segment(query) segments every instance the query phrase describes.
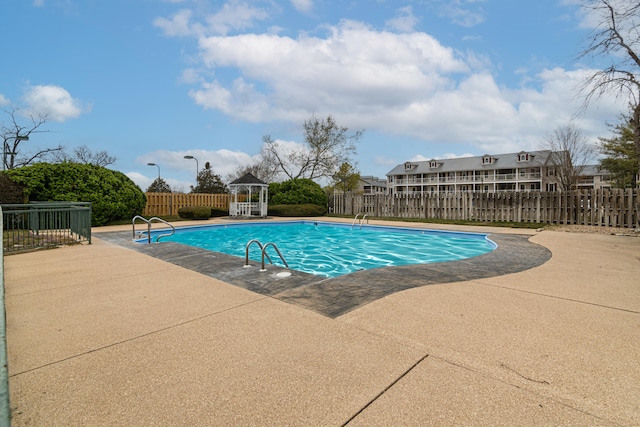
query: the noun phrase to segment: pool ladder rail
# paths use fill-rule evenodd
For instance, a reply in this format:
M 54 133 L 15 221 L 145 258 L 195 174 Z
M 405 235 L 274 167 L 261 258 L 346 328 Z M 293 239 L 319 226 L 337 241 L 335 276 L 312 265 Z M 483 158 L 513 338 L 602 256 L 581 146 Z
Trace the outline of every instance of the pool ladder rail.
M 367 224 L 369 224 L 369 222 L 368 217 L 367 219 L 368 214 L 364 214 L 362 218 L 360 218 L 359 223 L 359 227 L 361 230 L 362 226 L 362 225 L 365 219 L 367 220 Z M 352 227 L 352 230 L 360 214 L 356 214 L 356 215 L 353 221 L 351 229 Z
M 245 263 L 244 267 L 249 267 L 249 251 L 251 244 L 256 243 L 259 247 L 261 251 L 261 272 L 267 271 L 265 267 L 265 256 L 272 265 L 273 263 L 266 251 L 269 246 L 272 246 L 275 250 L 287 269 L 291 269 L 286 261 L 281 252 L 278 248 L 273 242 L 269 242 L 263 245 L 259 240 L 253 239 L 246 244 L 245 251 Z
M 175 227 L 168 222 L 160 218 L 156 217 L 151 217 L 149 220 L 139 215 L 135 215 L 132 220 L 133 235 L 133 239 L 140 238 L 146 235 L 150 245 L 152 243 L 151 236 L 151 225 L 153 221 L 162 223 L 171 227 L 171 232 L 167 234 L 161 234 L 156 237 L 156 243 L 159 242 L 161 237 L 169 237 L 175 233 Z M 143 230 L 136 232 L 135 226 L 137 219 L 141 220 L 147 224 L 147 231 Z

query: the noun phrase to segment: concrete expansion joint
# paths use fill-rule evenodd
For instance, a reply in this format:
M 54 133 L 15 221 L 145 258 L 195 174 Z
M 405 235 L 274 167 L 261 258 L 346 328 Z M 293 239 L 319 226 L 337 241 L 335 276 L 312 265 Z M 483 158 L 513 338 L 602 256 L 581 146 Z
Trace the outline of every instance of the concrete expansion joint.
M 429 354 L 425 354 L 410 367 L 399 376 L 386 387 L 365 405 L 360 409 L 351 417 L 347 421 L 340 426 L 345 427 L 359 415 L 377 400 L 381 397 L 396 384 L 414 369 L 422 362 L 429 357 Z
M 640 311 L 628 309 L 607 305 L 600 304 L 587 301 L 568 298 L 542 293 L 530 291 L 524 289 L 520 289 L 504 286 L 497 285 L 478 280 L 474 280 L 470 282 L 472 282 L 480 285 L 503 289 L 507 290 L 535 295 L 559 300 L 588 305 L 602 308 L 620 311 L 630 313 L 636 314 L 640 314 Z
M 42 368 L 54 365 L 106 349 L 116 347 L 122 344 L 135 341 L 141 338 L 151 336 L 158 333 L 163 332 L 214 316 L 245 306 L 256 303 L 257 302 L 268 298 L 270 297 L 263 297 L 221 310 L 184 321 L 170 325 L 166 327 L 158 329 L 132 337 L 115 342 L 104 346 L 98 347 L 60 359 L 38 366 L 14 373 L 9 376 L 10 378 L 17 377 L 23 374 L 36 371 Z

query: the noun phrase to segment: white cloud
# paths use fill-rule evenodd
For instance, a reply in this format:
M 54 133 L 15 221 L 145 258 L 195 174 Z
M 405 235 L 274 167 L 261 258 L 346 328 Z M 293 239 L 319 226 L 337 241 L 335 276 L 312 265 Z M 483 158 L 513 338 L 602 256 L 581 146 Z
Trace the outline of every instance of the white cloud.
M 311 0 L 291 0 L 291 2 L 295 9 L 299 11 L 304 13 L 308 13 L 312 10 L 313 6 L 313 1 Z
M 134 183 L 140 187 L 144 193 L 157 177 L 157 174 L 152 174 L 148 176 L 138 172 L 127 172 L 125 175 L 131 179 Z M 173 192 L 190 192 L 190 185 L 193 185 L 193 182 L 183 180 L 175 179 L 169 177 L 161 176 L 162 179 L 169 184 Z
M 89 107 L 83 107 L 80 101 L 71 97 L 70 93 L 62 87 L 53 85 L 36 85 L 28 88 L 23 98 L 26 110 L 30 114 L 46 116 L 49 120 L 61 122 L 80 116 L 83 112 L 91 110 Z
M 243 152 L 223 149 L 219 150 L 199 150 L 179 151 L 159 150 L 142 155 L 135 159 L 138 164 L 156 163 L 160 168 L 161 175 L 166 181 L 165 175 L 169 176 L 173 173 L 181 173 L 185 172 L 193 174 L 193 181 L 195 181 L 196 169 L 200 170 L 204 168 L 206 162 L 209 162 L 214 172 L 224 177 L 234 172 L 237 167 L 242 166 L 247 166 L 253 163 L 255 157 Z M 184 159 L 186 155 L 192 156 L 198 161 L 191 159 Z M 153 171 L 157 172 L 155 166 Z
M 231 117 L 251 122 L 287 121 L 299 124 L 313 114 L 332 114 L 341 123 L 353 129 L 366 129 L 390 135 L 399 134 L 432 143 L 458 144 L 477 147 L 479 152 L 499 153 L 538 148 L 541 139 L 548 132 L 575 119 L 574 115 L 580 108 L 581 100 L 575 94 L 587 70 L 547 69 L 529 77 L 520 89 L 499 86 L 491 72 L 494 68 L 488 58 L 475 52 L 460 53 L 443 45 L 430 35 L 422 32 L 393 33 L 374 29 L 362 23 L 345 20 L 334 26 L 328 26 L 326 35 L 289 37 L 271 33 L 199 37 L 199 55 L 201 64 L 184 72 L 185 78 L 196 86 L 189 93 L 198 105 L 222 112 Z M 603 114 L 613 119 L 618 116 L 620 101 L 602 98 L 597 114 L 590 110 L 579 121 L 590 135 L 607 133 Z M 409 17 L 411 9 L 401 9 Z M 390 161 L 380 158 L 378 165 Z M 471 2 L 453 4 L 471 6 Z
M 0 94 L 0 106 L 10 105 L 10 100 L 7 98 L 2 94 Z
M 187 9 L 183 9 L 174 14 L 171 19 L 160 17 L 156 18 L 153 22 L 155 26 L 163 30 L 164 34 L 168 36 L 187 36 L 196 34 L 190 25 L 190 20 L 193 12 Z
M 407 7 L 400 8 L 396 17 L 391 19 L 386 22 L 387 27 L 400 32 L 412 32 L 417 24 L 419 20 L 413 15 L 413 11 L 411 6 L 405 6 Z
M 208 16 L 206 20 L 209 29 L 215 34 L 220 34 L 225 35 L 232 30 L 240 30 L 250 28 L 254 25 L 254 21 L 259 20 L 264 20 L 268 18 L 268 13 L 264 10 L 253 6 L 246 2 L 237 0 L 233 0 L 224 5 L 222 9 L 215 14 Z
M 451 19 L 453 23 L 465 27 L 472 27 L 485 21 L 485 14 L 479 3 L 482 3 L 486 0 L 435 0 L 434 3 L 438 4 L 438 8 L 440 16 L 446 17 Z
M 255 22 L 265 20 L 270 16 L 266 11 L 241 0 L 233 0 L 224 4 L 218 12 L 206 16 L 203 23 L 193 20 L 193 11 L 188 9 L 180 10 L 169 19 L 162 17 L 155 18 L 153 22 L 155 26 L 161 29 L 166 36 L 193 36 L 202 37 L 213 34 L 218 35 L 226 35 L 232 31 L 242 30 L 253 27 Z
M 44 0 L 34 0 L 33 2 L 33 6 L 36 7 L 44 7 Z
M 447 74 L 466 72 L 468 67 L 452 50 L 442 46 L 432 37 L 424 33 L 398 34 L 375 31 L 362 24 L 344 20 L 338 27 L 329 27 L 329 35 L 325 38 L 301 36 L 297 39 L 270 34 L 248 34 L 230 37 L 212 37 L 200 39 L 201 56 L 204 66 L 212 69 L 237 68 L 242 76 L 226 84 L 220 80 L 203 83 L 199 89 L 192 90 L 191 95 L 198 104 L 250 121 L 288 120 L 299 121 L 311 113 L 351 111 L 355 105 L 362 115 L 377 109 L 399 108 L 411 102 L 416 95 L 432 93 L 451 84 Z

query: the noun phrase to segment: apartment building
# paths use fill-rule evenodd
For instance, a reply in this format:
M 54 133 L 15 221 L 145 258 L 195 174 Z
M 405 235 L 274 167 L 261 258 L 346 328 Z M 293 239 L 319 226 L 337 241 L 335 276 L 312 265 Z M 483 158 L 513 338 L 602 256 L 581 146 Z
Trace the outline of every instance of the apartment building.
M 360 192 L 363 194 L 387 194 L 387 180 L 372 176 L 361 176 L 359 182 L 358 188 L 356 191 Z
M 580 176 L 577 181 L 577 189 L 611 189 L 611 175 L 609 171 L 601 169 L 598 165 L 589 165 L 584 167 Z
M 349 192 L 357 194 L 376 195 L 380 194 L 385 196 L 387 193 L 387 180 L 383 179 L 373 176 L 360 176 L 356 187 Z M 339 189 L 334 187 L 334 193 L 339 194 L 343 192 Z
M 556 191 L 558 187 L 555 177 L 556 170 L 550 161 L 551 152 L 544 150 L 493 155 L 487 154 L 481 156 L 412 162 L 408 161 L 395 167 L 387 174 L 387 186 L 389 194 L 413 194 L 455 192 L 490 192 L 513 191 Z M 595 180 L 607 174 L 598 172 L 599 175 L 589 175 L 593 183 L 589 186 L 589 178 L 581 179 L 579 188 L 595 188 Z M 595 173 L 598 167 L 592 166 L 587 171 Z M 604 186 L 604 181 L 599 181 L 599 186 Z

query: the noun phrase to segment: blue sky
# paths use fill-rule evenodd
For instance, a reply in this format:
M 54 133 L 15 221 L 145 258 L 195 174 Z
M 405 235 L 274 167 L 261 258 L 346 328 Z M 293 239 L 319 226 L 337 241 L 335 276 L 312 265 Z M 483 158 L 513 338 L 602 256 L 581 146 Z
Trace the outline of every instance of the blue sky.
M 344 127 L 366 130 L 358 146 L 357 168 L 362 175 L 383 176 L 396 165 L 405 161 L 537 149 L 545 136 L 571 121 L 592 139 L 610 135 L 606 123 L 614 123 L 627 107 L 624 101 L 606 98 L 577 117 L 581 101 L 577 87 L 594 63 L 579 63 L 574 59 L 585 46 L 589 20 L 572 0 L 390 0 L 356 1 L 324 0 L 253 1 L 163 0 L 10 0 L 0 4 L 0 33 L 1 37 L 0 106 L 5 110 L 49 114 L 46 130 L 22 144 L 25 150 L 61 145 L 71 149 L 84 144 L 95 152 L 105 150 L 118 159 L 112 168 L 122 171 L 145 190 L 159 171 L 146 163 L 158 163 L 162 177 L 176 189 L 186 191 L 195 180 L 196 164 L 183 155 L 195 155 L 201 168 L 207 160 L 223 178 L 240 166 L 248 164 L 260 151 L 264 134 L 291 148 L 302 142 L 302 123 L 314 114 L 320 117 L 330 114 Z M 4 123 L 10 116 L 1 112 Z

